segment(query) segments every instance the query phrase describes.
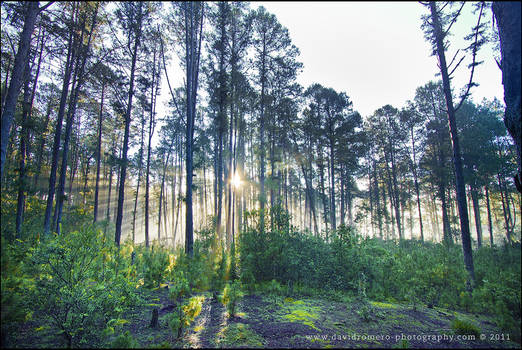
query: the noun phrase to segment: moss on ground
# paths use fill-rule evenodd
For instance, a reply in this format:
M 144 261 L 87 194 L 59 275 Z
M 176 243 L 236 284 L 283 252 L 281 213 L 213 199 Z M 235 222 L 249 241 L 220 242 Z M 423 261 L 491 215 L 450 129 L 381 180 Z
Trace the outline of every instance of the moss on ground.
M 298 322 L 308 326 L 316 330 L 320 331 L 320 329 L 315 325 L 315 321 L 319 318 L 319 307 L 315 306 L 312 306 L 310 302 L 306 302 L 303 300 L 294 300 L 290 298 L 285 299 L 283 308 L 284 312 L 280 319 L 292 322 Z

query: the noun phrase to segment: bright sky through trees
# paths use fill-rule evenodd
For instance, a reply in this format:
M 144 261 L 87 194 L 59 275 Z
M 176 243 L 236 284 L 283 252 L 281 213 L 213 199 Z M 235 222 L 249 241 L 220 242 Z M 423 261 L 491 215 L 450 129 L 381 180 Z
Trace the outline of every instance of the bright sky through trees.
M 293 42 L 300 50 L 301 54 L 299 58 L 304 65 L 303 71 L 298 77 L 298 81 L 305 87 L 317 82 L 340 91 L 345 91 L 354 103 L 354 109 L 366 116 L 388 103 L 397 106 L 403 106 L 407 100 L 413 98 L 417 87 L 430 80 L 441 79 L 434 74 L 438 72 L 436 56 L 430 56 L 430 44 L 424 39 L 421 27 L 421 17 L 427 10 L 417 2 L 252 2 L 251 7 L 263 6 L 270 12 L 276 15 L 281 24 L 288 29 Z M 479 59 L 485 61 L 475 69 L 475 80 L 480 86 L 472 88 L 473 100 L 479 102 L 485 97 L 489 99 L 496 97 L 503 102 L 503 90 L 500 71 L 495 62 L 491 43 L 487 44 L 479 54 Z M 451 46 L 449 50 L 452 56 L 456 49 L 465 47 L 463 37 L 471 32 L 471 27 L 475 25 L 477 16 L 472 14 L 472 3 L 464 5 L 463 13 L 452 28 Z M 465 65 L 470 62 L 466 59 L 458 69 L 453 85 L 457 95 L 470 77 Z M 486 20 L 492 19 L 487 15 Z

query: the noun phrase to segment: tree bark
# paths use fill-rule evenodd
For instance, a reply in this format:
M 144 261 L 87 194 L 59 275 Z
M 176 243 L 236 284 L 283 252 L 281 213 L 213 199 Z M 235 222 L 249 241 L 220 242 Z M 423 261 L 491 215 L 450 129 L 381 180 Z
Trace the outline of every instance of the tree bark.
M 506 104 L 506 108 L 504 118 L 504 122 L 515 143 L 518 163 L 518 173 L 515 177 L 515 184 L 518 191 L 522 194 L 522 171 L 521 148 L 522 137 L 521 126 L 521 47 L 521 6 L 520 2 L 514 1 L 494 1 L 492 7 L 497 23 L 500 38 L 502 81 L 504 88 L 504 100 Z

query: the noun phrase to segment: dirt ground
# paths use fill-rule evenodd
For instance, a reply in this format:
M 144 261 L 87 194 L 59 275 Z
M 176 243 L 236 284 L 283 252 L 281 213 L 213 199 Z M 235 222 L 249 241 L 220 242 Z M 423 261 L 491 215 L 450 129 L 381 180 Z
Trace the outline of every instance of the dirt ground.
M 168 315 L 174 311 L 174 306 L 168 298 L 168 290 L 163 288 L 143 294 L 148 304 L 122 316 L 129 322 L 122 326 L 120 332 L 129 331 L 140 348 L 520 348 L 520 344 L 507 340 L 508 336 L 497 329 L 491 318 L 485 315 L 476 315 L 435 308 L 419 308 L 415 310 L 409 305 L 392 304 L 357 300 L 333 301 L 319 298 L 297 297 L 277 297 L 262 295 L 246 295 L 240 300 L 234 318 L 229 316 L 223 304 L 212 297 L 212 293 L 199 293 L 204 297 L 199 314 L 178 338 L 168 326 Z M 51 330 L 35 332 L 36 323 L 28 322 L 21 327 L 17 335 L 16 347 L 24 348 L 45 347 L 60 347 L 57 334 Z M 480 335 L 457 335 L 451 327 L 451 322 L 456 317 L 474 324 L 480 329 Z M 149 328 L 153 308 L 159 309 L 159 327 Z

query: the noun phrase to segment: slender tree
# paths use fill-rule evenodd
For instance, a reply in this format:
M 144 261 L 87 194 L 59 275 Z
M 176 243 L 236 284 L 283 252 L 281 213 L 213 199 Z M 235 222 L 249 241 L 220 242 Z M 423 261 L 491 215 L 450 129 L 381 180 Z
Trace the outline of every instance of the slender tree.
M 476 56 L 481 45 L 485 42 L 481 35 L 483 31 L 483 26 L 481 26 L 481 19 L 485 3 L 479 4 L 480 10 L 477 24 L 474 28 L 473 33 L 469 38 L 473 41 L 468 48 L 472 55 L 472 63 L 468 66 L 471 68 L 470 79 L 466 90 L 462 96 L 459 104 L 455 107 L 453 101 L 450 79 L 452 74 L 458 66 L 462 59 L 451 69 L 452 62 L 448 65 L 446 61 L 446 47 L 445 42 L 450 29 L 453 23 L 457 20 L 460 10 L 449 16 L 443 16 L 442 12 L 434 1 L 430 1 L 427 5 L 430 11 L 430 15 L 425 17 L 424 26 L 427 38 L 432 43 L 433 51 L 437 55 L 443 84 L 443 89 L 446 101 L 448 121 L 451 137 L 453 153 L 453 160 L 456 183 L 457 200 L 461 231 L 465 265 L 469 275 L 468 291 L 471 292 L 475 280 L 468 215 L 466 203 L 465 182 L 464 184 L 461 153 L 455 114 L 467 97 L 472 86 L 477 84 L 473 84 L 473 76 L 474 70 L 477 65 Z
M 125 193 L 125 185 L 127 165 L 127 155 L 129 144 L 129 135 L 131 120 L 131 114 L 133 105 L 134 87 L 134 83 L 136 72 L 136 66 L 141 40 L 145 4 L 141 2 L 136 3 L 120 3 L 121 8 L 117 12 L 117 16 L 123 28 L 125 28 L 127 33 L 127 48 L 131 57 L 130 77 L 129 81 L 128 96 L 124 119 L 125 121 L 125 127 L 122 152 L 121 166 L 119 179 L 118 202 L 116 220 L 115 243 L 119 247 L 121 238 L 122 228 L 124 199 Z

